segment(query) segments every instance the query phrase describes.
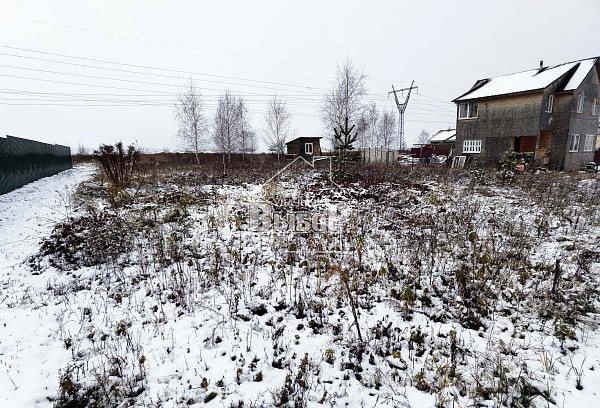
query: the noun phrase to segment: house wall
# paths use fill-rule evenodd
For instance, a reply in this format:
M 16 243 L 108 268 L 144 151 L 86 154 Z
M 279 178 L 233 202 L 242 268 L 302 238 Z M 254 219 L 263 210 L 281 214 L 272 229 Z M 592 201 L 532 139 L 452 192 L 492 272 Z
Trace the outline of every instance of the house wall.
M 573 94 L 570 105 L 570 117 L 568 135 L 568 141 L 566 144 L 565 155 L 564 170 L 578 170 L 586 163 L 594 160 L 594 152 L 583 152 L 586 135 L 596 135 L 598 130 L 598 112 L 595 116 L 591 114 L 593 102 L 594 98 L 600 98 L 600 83 L 598 77 L 597 67 L 595 66 L 588 74 L 580 86 Z M 576 152 L 569 152 L 569 143 L 575 134 L 580 134 L 579 150 Z M 580 95 L 584 95 L 584 107 L 582 113 L 577 113 L 577 106 Z
M 302 137 L 295 140 L 287 143 L 287 154 L 290 155 L 313 156 L 321 156 L 320 138 L 316 137 Z M 305 151 L 305 143 L 313 143 L 313 155 L 307 155 Z
M 565 164 L 565 156 L 568 149 L 569 137 L 569 129 L 571 117 L 571 109 L 573 98 L 571 93 L 555 94 L 554 99 L 554 107 L 551 117 L 548 117 L 549 129 L 551 133 L 549 150 L 548 154 L 550 159 L 548 166 L 552 169 L 563 169 Z
M 540 112 L 542 105 L 543 93 L 539 93 L 492 99 L 479 100 L 478 107 L 478 118 L 458 120 L 458 106 L 457 110 L 457 138 L 456 149 L 457 155 L 463 154 L 463 141 L 470 139 L 482 139 L 482 150 L 480 154 L 473 154 L 486 164 L 496 164 L 505 152 L 511 148 L 511 138 L 517 136 L 537 136 L 540 131 Z
M 298 147 L 299 145 L 298 141 L 294 141 L 286 144 L 287 148 L 287 154 L 290 155 L 298 155 L 299 153 Z
M 568 80 L 568 73 L 554 82 L 543 91 L 524 95 L 516 95 L 478 100 L 478 118 L 458 120 L 458 105 L 457 109 L 457 132 L 456 155 L 473 156 L 485 164 L 496 164 L 505 152 L 511 148 L 513 137 L 522 136 L 530 136 L 546 140 L 547 134 L 551 134 L 548 148 L 549 168 L 569 170 L 578 170 L 586 163 L 594 160 L 594 152 L 583 152 L 586 135 L 595 135 L 598 131 L 598 114 L 590 115 L 594 98 L 600 98 L 600 87 L 597 64 L 588 74 L 578 89 L 573 92 L 558 92 L 558 88 Z M 464 139 L 482 140 L 482 149 L 480 154 L 466 154 L 462 152 Z M 579 151 L 569 152 L 570 144 L 575 134 L 580 134 Z M 579 97 L 583 93 L 585 97 L 584 112 L 577 114 L 577 106 Z M 552 112 L 546 112 L 548 95 L 555 95 Z M 546 149 L 542 148 L 540 154 Z
M 299 141 L 299 149 L 300 153 L 299 154 L 303 156 L 319 156 L 321 155 L 320 144 L 320 138 L 312 137 L 308 137 L 304 138 L 300 138 Z M 312 143 L 313 145 L 313 151 L 312 155 L 307 155 L 305 149 L 305 144 L 307 143 Z

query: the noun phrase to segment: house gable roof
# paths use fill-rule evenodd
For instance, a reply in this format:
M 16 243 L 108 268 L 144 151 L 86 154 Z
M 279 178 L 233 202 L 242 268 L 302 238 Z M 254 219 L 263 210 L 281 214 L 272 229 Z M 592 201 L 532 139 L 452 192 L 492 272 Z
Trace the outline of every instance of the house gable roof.
M 477 81 L 469 91 L 455 99 L 453 102 L 457 102 L 466 100 L 479 99 L 514 94 L 538 91 L 542 90 L 564 76 L 563 84 L 560 84 L 558 91 L 572 91 L 577 89 L 581 84 L 589 72 L 598 61 L 600 57 L 596 57 L 587 59 L 536 69 L 481 80 Z

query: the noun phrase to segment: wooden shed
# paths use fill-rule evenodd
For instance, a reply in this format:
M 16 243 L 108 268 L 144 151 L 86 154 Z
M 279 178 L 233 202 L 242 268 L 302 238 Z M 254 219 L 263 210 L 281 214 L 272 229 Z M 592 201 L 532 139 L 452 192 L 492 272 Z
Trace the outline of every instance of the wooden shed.
M 320 140 L 323 137 L 299 137 L 286 143 L 287 151 L 286 158 L 294 158 L 298 156 L 302 156 L 306 158 L 310 158 L 314 156 L 321 156 Z

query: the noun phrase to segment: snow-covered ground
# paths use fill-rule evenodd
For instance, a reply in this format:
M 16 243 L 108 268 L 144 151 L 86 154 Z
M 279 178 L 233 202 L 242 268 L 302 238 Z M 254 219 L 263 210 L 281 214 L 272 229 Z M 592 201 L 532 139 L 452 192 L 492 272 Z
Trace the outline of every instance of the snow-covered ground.
M 517 406 L 600 407 L 600 346 L 598 282 L 600 263 L 600 213 L 589 197 L 598 197 L 599 179 L 573 180 L 579 198 L 561 204 L 510 186 L 469 186 L 461 179 L 453 183 L 432 180 L 398 184 L 336 186 L 317 176 L 264 185 L 187 186 L 181 183 L 146 181 L 139 190 L 106 196 L 106 186 L 92 179 L 94 167 L 82 166 L 33 183 L 0 198 L 0 407 L 100 406 L 295 406 Z M 279 224 L 265 224 L 264 214 L 276 211 Z
M 70 195 L 80 182 L 89 178 L 95 169 L 92 165 L 73 169 L 34 182 L 12 192 L 0 196 L 0 364 L 1 368 L 0 393 L 0 407 L 20 407 L 51 406 L 49 399 L 55 397 L 58 387 L 58 370 L 64 366 L 71 356 L 61 343 L 57 320 L 61 309 L 46 289 L 46 283 L 52 276 L 33 275 L 25 260 L 38 251 L 42 239 L 49 236 L 55 224 L 65 219 L 70 213 Z

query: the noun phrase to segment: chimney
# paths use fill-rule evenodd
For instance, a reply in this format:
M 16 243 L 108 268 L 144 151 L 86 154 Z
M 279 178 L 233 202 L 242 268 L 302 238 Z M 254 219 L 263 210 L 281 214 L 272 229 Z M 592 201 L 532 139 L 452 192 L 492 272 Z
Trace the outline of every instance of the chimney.
M 543 69 L 543 60 L 542 61 L 541 59 L 539 68 L 540 70 Z

